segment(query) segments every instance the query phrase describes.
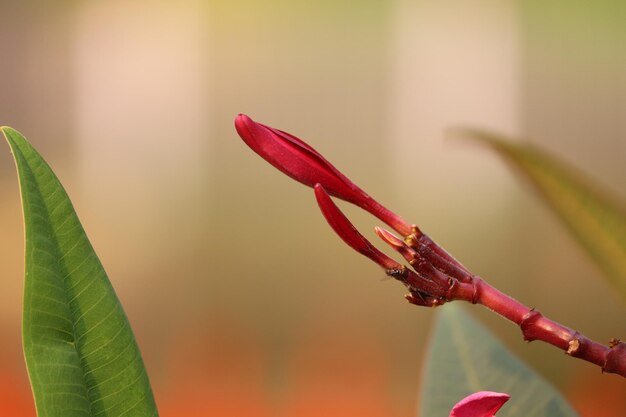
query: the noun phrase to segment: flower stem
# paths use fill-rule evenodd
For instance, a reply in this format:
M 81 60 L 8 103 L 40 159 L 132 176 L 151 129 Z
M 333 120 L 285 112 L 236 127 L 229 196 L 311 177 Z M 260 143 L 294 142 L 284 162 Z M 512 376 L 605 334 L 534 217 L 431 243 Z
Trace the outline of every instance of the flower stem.
M 529 342 L 539 340 L 552 345 L 564 351 L 567 355 L 587 361 L 600 366 L 603 372 L 617 374 L 626 378 L 626 344 L 617 339 L 612 339 L 608 346 L 594 341 L 583 335 L 546 317 L 534 308 L 530 308 L 492 286 L 479 277 L 472 274 L 456 260 L 447 259 L 450 255 L 424 234 L 418 237 L 414 235 L 404 239 L 413 252 L 400 251 L 409 261 L 419 275 L 428 279 L 441 281 L 440 273 L 444 273 L 448 279 L 448 289 L 440 294 L 427 293 L 440 299 L 439 305 L 449 301 L 460 300 L 482 305 L 519 326 L 522 332 L 524 340 Z M 414 281 L 406 284 L 412 292 L 422 293 L 419 283 Z M 437 272 L 433 273 L 433 265 Z M 412 303 L 412 297 L 407 298 Z

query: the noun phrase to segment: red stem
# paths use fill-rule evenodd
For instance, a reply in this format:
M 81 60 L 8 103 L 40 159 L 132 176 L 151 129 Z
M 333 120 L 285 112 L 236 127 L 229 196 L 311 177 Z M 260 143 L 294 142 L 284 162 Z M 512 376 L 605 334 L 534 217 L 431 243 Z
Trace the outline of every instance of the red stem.
M 366 200 L 369 211 L 387 223 L 406 237 L 401 239 L 381 228 L 374 228 L 379 237 L 405 258 L 414 270 L 408 269 L 382 253 L 361 235 L 334 203 L 328 194 L 320 184 L 315 184 L 315 193 L 319 206 L 328 222 L 338 235 L 351 247 L 383 267 L 388 275 L 402 282 L 411 291 L 406 300 L 416 305 L 434 307 L 450 301 L 461 300 L 483 305 L 519 326 L 526 341 L 540 340 L 557 347 L 569 355 L 599 365 L 604 372 L 618 374 L 626 378 L 626 344 L 613 338 L 608 347 L 591 340 L 580 333 L 544 317 L 539 311 L 527 307 L 518 301 L 496 289 L 472 273 L 414 225 L 410 226 L 406 222 L 371 199 Z
M 614 373 L 626 378 L 626 344 L 616 339 L 612 339 L 608 346 L 593 341 L 580 333 L 549 319 L 536 310 L 528 307 L 493 287 L 477 276 L 473 275 L 457 262 L 446 258 L 448 254 L 425 235 L 411 239 L 405 239 L 415 251 L 415 258 L 410 262 L 418 275 L 441 281 L 440 272 L 448 276 L 448 289 L 438 294 L 424 290 L 427 294 L 440 299 L 442 304 L 447 301 L 460 300 L 482 305 L 516 324 L 520 327 L 525 341 L 539 340 L 557 347 L 570 356 L 582 359 L 600 366 L 603 372 Z M 411 289 L 422 291 L 417 281 L 404 282 Z M 426 241 L 437 248 L 425 251 L 419 241 Z M 437 265 L 448 266 L 443 269 Z M 448 268 L 452 264 L 456 268 Z

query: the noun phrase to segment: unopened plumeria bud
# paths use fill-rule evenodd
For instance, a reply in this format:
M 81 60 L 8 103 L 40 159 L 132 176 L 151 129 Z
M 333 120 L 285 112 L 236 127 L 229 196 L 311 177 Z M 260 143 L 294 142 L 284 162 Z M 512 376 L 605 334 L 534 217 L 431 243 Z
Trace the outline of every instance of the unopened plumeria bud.
M 402 240 L 383 228 L 375 227 L 375 231 L 381 239 L 399 253 L 414 267 L 422 260 L 427 259 L 429 264 L 444 274 L 455 277 L 459 282 L 471 282 L 473 275 L 455 259 L 436 243 L 414 226 L 414 233 Z
M 340 236 L 343 241 L 355 250 L 373 261 L 388 271 L 400 271 L 404 269 L 403 266 L 380 251 L 371 244 L 353 225 L 334 203 L 322 185 L 318 183 L 314 187 L 315 195 L 319 206 L 325 218 L 334 231 Z
M 449 288 L 452 284 L 451 278 L 435 268 L 432 264 L 404 242 L 390 232 L 380 227 L 375 227 L 375 231 L 381 239 L 404 257 L 408 261 L 415 271 L 420 279 L 420 286 L 412 286 L 422 292 L 427 287 L 423 284 L 429 281 L 431 290 L 426 294 L 442 301 L 447 297 Z M 423 305 L 419 298 L 409 297 L 408 300 L 415 304 Z M 427 304 L 433 304 L 428 301 Z
M 470 395 L 457 403 L 451 411 L 449 417 L 494 417 L 496 412 L 510 399 L 510 395 L 505 393 L 501 393 L 486 391 L 481 391 Z
M 415 304 L 433 306 L 440 304 L 437 296 L 432 297 L 428 294 L 442 294 L 446 291 L 441 282 L 432 280 L 427 277 L 421 277 L 415 272 L 400 264 L 377 249 L 359 232 L 333 202 L 329 195 L 319 183 L 313 187 L 318 204 L 324 216 L 331 227 L 341 238 L 347 244 L 358 252 L 372 260 L 384 269 L 388 275 L 402 282 L 416 297 Z
M 376 233 L 382 240 L 399 253 L 410 263 L 418 259 L 419 255 L 415 250 L 410 247 L 402 240 L 397 237 L 387 230 L 379 227 L 375 227 L 374 229 Z
M 433 307 L 455 300 L 462 300 L 487 307 L 520 327 L 526 341 L 541 340 L 565 351 L 568 355 L 583 359 L 601 367 L 603 372 L 614 373 L 626 377 L 626 344 L 616 339 L 607 346 L 589 339 L 580 333 L 551 320 L 493 287 L 471 272 L 424 233 L 378 203 L 343 175 L 311 147 L 292 135 L 255 122 L 245 115 L 239 115 L 235 122 L 238 133 L 251 148 L 278 169 L 295 179 L 314 188 L 318 203 L 325 217 L 336 233 L 351 247 L 383 267 L 388 275 L 402 282 L 411 291 L 406 300 L 416 305 Z M 407 268 L 380 252 L 359 233 L 332 201 L 329 194 L 357 205 L 380 219 L 401 235 L 402 239 L 383 229 L 375 230 L 380 237 L 409 261 L 413 269 Z M 472 395 L 458 403 L 451 412 L 450 417 L 491 417 L 508 398 L 507 394 L 483 392 Z
M 376 201 L 351 181 L 309 145 L 292 135 L 287 133 L 256 122 L 247 116 L 240 113 L 235 120 L 235 126 L 238 133 L 248 146 L 272 165 L 290 177 L 308 186 L 312 187 L 318 183 L 322 185 L 330 195 L 343 199 L 358 206 L 374 215 L 405 237 L 411 234 L 411 225 Z

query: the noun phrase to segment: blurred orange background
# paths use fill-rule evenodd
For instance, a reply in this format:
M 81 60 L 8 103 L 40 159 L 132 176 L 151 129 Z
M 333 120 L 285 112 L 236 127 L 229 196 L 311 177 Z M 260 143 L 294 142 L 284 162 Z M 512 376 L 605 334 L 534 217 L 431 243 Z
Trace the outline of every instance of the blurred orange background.
M 575 243 L 525 184 L 520 184 L 503 163 L 487 151 L 444 139 L 446 128 L 464 124 L 529 139 L 575 165 L 624 198 L 626 143 L 626 3 L 619 1 L 404 0 L 320 1 L 252 0 L 92 2 L 63 0 L 54 2 L 0 1 L 0 123 L 20 130 L 44 155 L 64 184 L 126 310 L 142 350 L 162 417 L 222 415 L 271 416 L 416 416 L 421 366 L 434 312 L 405 304 L 402 289 L 372 264 L 346 247 L 324 223 L 310 190 L 286 178 L 255 155 L 237 138 L 232 121 L 239 112 L 305 139 L 384 205 L 413 221 L 480 276 L 541 312 L 598 340 L 626 336 L 626 307 Z M 23 236 L 17 180 L 8 148 L 0 154 L 0 416 L 35 416 L 19 340 L 23 274 Z M 522 343 L 518 328 L 478 308 L 473 309 L 514 351 L 564 392 L 584 417 L 618 415 L 626 408 L 626 382 L 544 345 Z M 353 207 L 341 205 L 372 241 L 374 220 Z

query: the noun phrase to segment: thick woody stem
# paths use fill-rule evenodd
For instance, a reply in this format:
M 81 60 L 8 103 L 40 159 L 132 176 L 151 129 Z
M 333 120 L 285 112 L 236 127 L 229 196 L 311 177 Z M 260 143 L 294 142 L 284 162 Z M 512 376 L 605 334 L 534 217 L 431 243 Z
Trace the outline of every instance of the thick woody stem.
M 540 340 L 557 347 L 570 356 L 582 359 L 600 366 L 604 372 L 618 374 L 626 378 L 626 345 L 618 340 L 612 340 L 608 347 L 590 339 L 578 332 L 560 324 L 544 316 L 537 310 L 529 308 L 479 279 L 475 279 L 475 284 L 478 288 L 476 302 L 481 304 L 515 323 L 519 326 L 526 341 Z
M 448 254 L 424 234 L 418 237 L 404 239 L 415 251 L 415 259 L 424 259 L 430 263 L 410 261 L 419 276 L 426 276 L 440 282 L 440 272 L 449 276 L 449 285 L 445 293 L 436 294 L 428 293 L 432 296 L 440 298 L 442 303 L 447 301 L 460 300 L 482 305 L 516 324 L 520 327 L 525 341 L 539 340 L 557 347 L 570 356 L 582 359 L 600 366 L 603 372 L 614 373 L 626 378 L 626 344 L 617 339 L 612 339 L 608 346 L 595 342 L 578 332 L 549 319 L 536 310 L 528 307 L 509 296 L 501 292 L 470 272 L 454 259 L 447 259 Z M 419 240 L 429 244 L 420 245 Z M 406 249 L 397 251 L 406 253 Z M 433 268 L 438 271 L 433 273 Z
M 481 304 L 519 326 L 526 341 L 540 340 L 557 347 L 570 356 L 579 358 L 600 366 L 604 372 L 618 374 L 626 378 L 626 344 L 616 339 L 612 340 L 608 346 L 595 342 L 576 331 L 572 330 L 543 316 L 539 311 L 530 308 L 501 292 L 470 272 L 436 243 L 415 226 L 411 227 L 411 234 L 402 240 L 383 228 L 374 228 L 379 237 L 405 258 L 411 266 L 412 270 L 401 265 L 381 252 L 362 236 L 333 202 L 328 194 L 320 184 L 314 186 L 317 201 L 327 221 L 339 236 L 351 247 L 383 267 L 388 275 L 400 281 L 409 289 L 410 293 L 406 298 L 410 303 L 420 306 L 436 307 L 450 301 L 462 300 L 475 304 Z

